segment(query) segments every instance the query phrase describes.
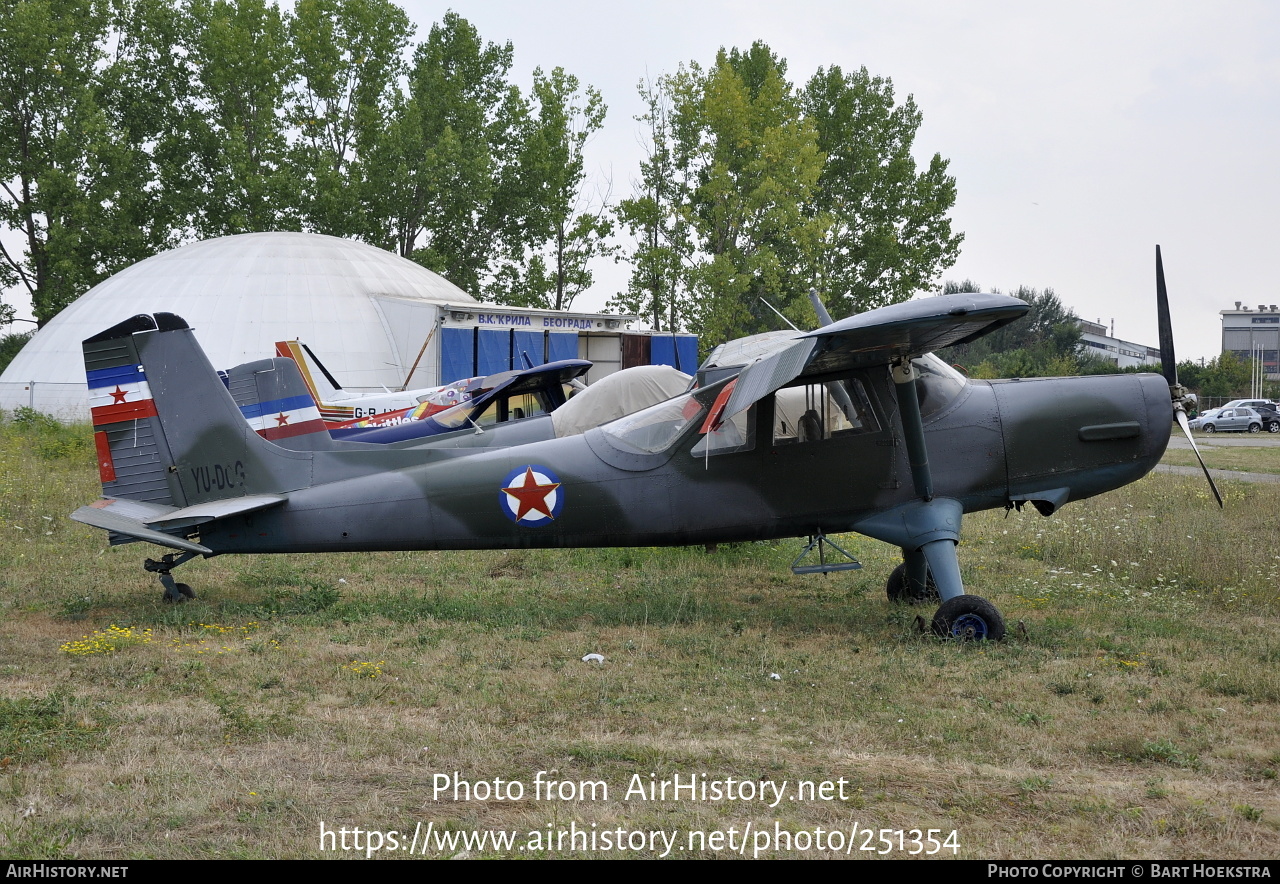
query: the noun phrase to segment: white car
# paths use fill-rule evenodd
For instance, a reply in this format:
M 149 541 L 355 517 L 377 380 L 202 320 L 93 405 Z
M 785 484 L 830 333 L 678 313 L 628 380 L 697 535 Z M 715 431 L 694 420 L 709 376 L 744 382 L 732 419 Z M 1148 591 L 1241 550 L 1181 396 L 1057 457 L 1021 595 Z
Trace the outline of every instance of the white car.
M 1274 401 L 1263 399 L 1241 399 L 1231 401 L 1222 406 L 1220 410 L 1231 408 L 1244 407 L 1255 408 L 1262 407 L 1274 409 L 1276 407 Z

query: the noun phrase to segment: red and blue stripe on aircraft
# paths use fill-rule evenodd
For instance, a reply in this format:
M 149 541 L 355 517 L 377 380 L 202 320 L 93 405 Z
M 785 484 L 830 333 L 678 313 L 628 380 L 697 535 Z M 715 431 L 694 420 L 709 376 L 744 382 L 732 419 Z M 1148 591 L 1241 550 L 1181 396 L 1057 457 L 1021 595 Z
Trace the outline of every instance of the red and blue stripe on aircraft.
M 327 426 L 310 395 L 303 394 L 241 406 L 240 411 L 253 429 L 260 435 L 269 440 L 288 438 L 326 430 Z

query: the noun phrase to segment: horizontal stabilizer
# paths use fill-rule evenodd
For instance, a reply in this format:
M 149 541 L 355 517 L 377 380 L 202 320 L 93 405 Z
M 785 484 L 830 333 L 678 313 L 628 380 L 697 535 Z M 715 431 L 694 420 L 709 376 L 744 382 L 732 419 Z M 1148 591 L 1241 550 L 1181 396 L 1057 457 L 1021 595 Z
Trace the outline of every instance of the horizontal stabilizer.
M 206 547 L 172 535 L 146 527 L 136 507 L 140 506 L 149 509 L 160 509 L 160 513 L 150 512 L 150 516 L 162 515 L 166 512 L 175 512 L 176 508 L 119 499 L 105 499 L 80 508 L 70 515 L 73 520 L 131 538 L 175 549 L 204 554 L 213 552 Z
M 148 524 L 160 528 L 189 527 L 225 518 L 234 515 L 246 514 L 278 505 L 285 502 L 286 497 L 274 495 L 253 495 L 244 497 L 213 500 L 176 510 L 159 518 L 148 520 Z
M 107 498 L 81 508 L 70 514 L 73 520 L 132 538 L 182 550 L 206 554 L 212 552 L 208 548 L 168 533 L 168 530 L 186 528 L 272 507 L 285 502 L 286 497 L 273 495 L 254 495 L 245 497 L 214 500 L 182 508 L 133 500 Z

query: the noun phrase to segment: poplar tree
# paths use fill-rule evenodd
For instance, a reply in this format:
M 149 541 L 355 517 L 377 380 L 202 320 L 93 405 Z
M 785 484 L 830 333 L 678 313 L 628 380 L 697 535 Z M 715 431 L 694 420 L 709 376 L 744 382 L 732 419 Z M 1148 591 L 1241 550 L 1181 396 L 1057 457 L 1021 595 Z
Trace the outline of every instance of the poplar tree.
M 513 45 L 485 44 L 472 24 L 450 11 L 416 50 L 409 78 L 409 95 L 396 109 L 384 151 L 390 174 L 386 182 L 386 207 L 392 242 L 398 252 L 439 273 L 471 294 L 480 293 L 490 268 L 518 230 L 519 135 L 526 123 L 529 108 L 517 88 L 509 82 Z
M 939 154 L 919 171 L 911 154 L 922 117 L 910 98 L 897 105 L 890 81 L 861 72 L 847 76 L 837 67 L 819 70 L 801 93 L 786 79 L 786 62 L 759 41 L 748 50 L 722 50 L 709 70 L 692 63 L 642 89 L 648 111 L 640 117 L 651 143 L 633 197 L 620 203 L 617 216 L 635 239 L 628 256 L 634 270 L 628 288 L 610 304 L 647 316 L 656 328 L 695 330 L 711 343 L 780 326 L 772 306 L 802 328 L 817 322 L 805 294 L 816 287 L 835 317 L 901 301 L 932 287 L 939 273 L 957 257 L 962 236 L 952 231 L 948 214 L 955 201 L 955 182 Z
M 487 292 L 502 303 L 561 310 L 570 308 L 577 295 L 590 286 L 593 276 L 588 264 L 595 258 L 611 255 L 615 248 L 607 241 L 613 229 L 605 195 L 590 193 L 583 150 L 591 136 L 602 127 L 607 109 L 599 92 L 590 86 L 583 88 L 577 78 L 558 67 L 547 73 L 538 68 L 533 74 L 532 103 L 521 140 L 518 193 L 513 196 L 524 222 L 510 242 Z
M 387 0 L 299 0 L 289 21 L 289 36 L 296 59 L 294 78 L 287 97 L 288 121 L 298 135 L 288 157 L 300 176 L 301 219 L 307 229 L 336 236 L 356 236 L 384 247 L 390 245 L 389 229 L 382 219 L 382 193 L 388 185 L 383 159 L 388 122 L 399 103 L 399 80 L 406 69 L 401 56 L 414 30 L 405 12 Z

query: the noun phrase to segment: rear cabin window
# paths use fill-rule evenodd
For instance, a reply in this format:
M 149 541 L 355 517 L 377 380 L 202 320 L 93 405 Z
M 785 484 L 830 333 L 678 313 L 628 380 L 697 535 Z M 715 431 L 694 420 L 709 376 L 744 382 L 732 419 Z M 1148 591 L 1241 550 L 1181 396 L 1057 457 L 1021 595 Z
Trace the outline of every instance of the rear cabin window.
M 779 445 L 818 441 L 839 436 L 877 431 L 879 426 L 861 381 L 855 377 L 840 381 L 784 388 L 775 393 L 774 402 L 773 443 Z

